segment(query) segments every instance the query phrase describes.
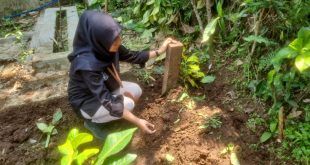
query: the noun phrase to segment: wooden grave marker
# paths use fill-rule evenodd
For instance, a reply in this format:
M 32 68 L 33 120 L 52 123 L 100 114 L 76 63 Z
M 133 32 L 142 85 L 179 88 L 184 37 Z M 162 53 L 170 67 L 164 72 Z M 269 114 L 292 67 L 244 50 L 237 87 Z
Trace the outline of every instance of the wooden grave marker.
M 165 64 L 165 68 L 163 81 L 162 90 L 162 94 L 164 94 L 169 90 L 177 85 L 178 78 L 179 76 L 182 52 L 183 50 L 183 45 L 181 42 L 177 42 L 175 43 L 169 44 L 166 53 Z

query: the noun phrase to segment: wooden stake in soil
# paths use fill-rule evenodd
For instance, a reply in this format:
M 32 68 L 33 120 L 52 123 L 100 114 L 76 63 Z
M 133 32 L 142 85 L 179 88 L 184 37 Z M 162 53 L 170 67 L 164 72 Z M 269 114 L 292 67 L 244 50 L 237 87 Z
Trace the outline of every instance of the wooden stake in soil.
M 170 89 L 174 87 L 177 83 L 177 82 L 179 75 L 179 71 L 181 60 L 182 53 L 183 49 L 183 44 L 180 42 L 176 42 L 178 43 L 169 44 L 166 52 L 165 67 L 163 83 L 162 88 L 162 94 L 164 94 Z
M 278 127 L 279 132 L 277 141 L 280 142 L 282 142 L 284 133 L 284 109 L 282 106 L 279 111 L 278 118 L 279 122 Z

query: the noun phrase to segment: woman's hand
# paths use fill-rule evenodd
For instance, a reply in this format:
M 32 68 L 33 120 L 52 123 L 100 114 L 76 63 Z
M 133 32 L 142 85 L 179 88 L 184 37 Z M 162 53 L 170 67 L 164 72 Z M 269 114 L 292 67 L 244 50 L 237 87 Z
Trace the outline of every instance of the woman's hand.
M 156 132 L 155 128 L 154 130 L 155 126 L 154 125 L 143 119 L 139 119 L 138 123 L 137 121 L 137 126 L 145 132 L 149 134 L 152 134 Z
M 163 43 L 159 49 L 158 48 L 158 53 L 161 54 L 165 52 L 166 52 L 167 48 L 170 43 L 175 43 L 176 41 L 171 38 L 167 38 Z

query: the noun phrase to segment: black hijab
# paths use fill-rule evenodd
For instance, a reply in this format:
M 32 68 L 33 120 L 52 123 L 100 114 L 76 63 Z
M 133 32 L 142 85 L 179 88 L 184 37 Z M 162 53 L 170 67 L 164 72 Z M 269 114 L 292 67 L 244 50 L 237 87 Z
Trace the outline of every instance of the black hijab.
M 73 52 L 67 57 L 71 63 L 71 67 L 70 69 L 71 75 L 78 70 L 82 70 L 99 71 L 105 67 L 110 65 L 113 61 L 114 55 L 108 51 L 109 49 L 116 38 L 120 33 L 122 31 L 120 26 L 112 17 L 107 14 L 101 12 L 91 11 L 85 11 L 81 16 L 78 25 L 73 43 Z

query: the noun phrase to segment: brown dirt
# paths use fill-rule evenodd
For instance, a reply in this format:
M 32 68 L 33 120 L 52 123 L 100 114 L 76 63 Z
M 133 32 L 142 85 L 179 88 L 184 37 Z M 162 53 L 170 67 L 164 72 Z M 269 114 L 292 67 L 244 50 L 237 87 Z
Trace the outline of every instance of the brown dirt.
M 229 154 L 221 155 L 221 151 L 231 142 L 239 149 L 237 153 L 241 164 L 276 164 L 273 157 L 263 148 L 259 148 L 257 152 L 250 148 L 250 144 L 258 143 L 259 140 L 258 133 L 254 133 L 248 130 L 245 124 L 248 118 L 245 113 L 237 111 L 234 105 L 230 104 L 229 100 L 233 94 L 228 94 L 230 88 L 225 80 L 217 79 L 214 84 L 207 86 L 202 90 L 192 91 L 192 93 L 201 93 L 206 95 L 206 100 L 195 103 L 189 100 L 185 100 L 185 105 L 175 101 L 180 95 L 183 89 L 179 87 L 171 91 L 167 96 L 160 97 L 160 86 L 161 82 L 156 82 L 154 86 L 144 85 L 144 93 L 135 110 L 136 114 L 156 125 L 157 132 L 152 135 L 145 134 L 140 131 L 136 132 L 131 144 L 127 147 L 126 151 L 138 154 L 136 165 L 162 164 L 168 164 L 166 157 L 167 153 L 171 155 L 176 159 L 170 164 L 219 164 L 221 165 L 230 164 L 230 159 Z M 83 131 L 87 131 L 82 127 L 82 121 L 75 116 L 67 102 L 67 98 L 59 98 L 47 102 L 33 103 L 25 106 L 15 107 L 1 111 L 0 116 L 0 164 L 55 164 L 59 161 L 60 156 L 57 152 L 57 145 L 62 144 L 70 128 L 77 127 Z M 57 127 L 59 134 L 52 137 L 49 149 L 44 149 L 43 144 L 45 138 L 35 125 L 36 121 L 51 121 L 52 115 L 58 107 L 64 112 L 64 117 L 61 122 Z M 219 129 L 199 129 L 204 121 L 204 116 L 210 116 L 215 115 L 220 115 L 222 125 Z M 245 102 L 244 107 L 250 105 L 250 102 Z M 217 75 L 220 77 L 224 75 Z

